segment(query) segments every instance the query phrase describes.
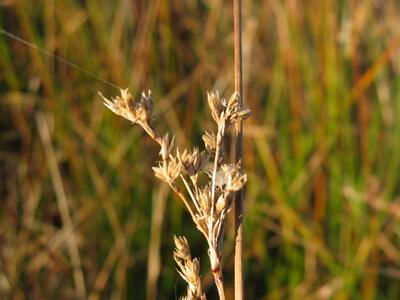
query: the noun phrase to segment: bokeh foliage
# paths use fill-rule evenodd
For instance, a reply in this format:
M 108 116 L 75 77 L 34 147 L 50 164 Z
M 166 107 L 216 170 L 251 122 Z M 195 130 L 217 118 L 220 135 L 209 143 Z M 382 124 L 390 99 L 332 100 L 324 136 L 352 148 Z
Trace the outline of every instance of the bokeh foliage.
M 211 299 L 215 296 L 203 239 L 196 231 L 183 207 L 152 174 L 151 167 L 157 158 L 157 150 L 139 128 L 111 114 L 101 103 L 97 90 L 108 96 L 118 93 L 116 89 L 98 80 L 94 76 L 124 88 L 129 87 L 133 95 L 152 88 L 156 111 L 161 112 L 155 123 L 160 132 L 170 131 L 176 134 L 178 143 L 189 146 L 199 144 L 202 130 L 212 128 L 206 104 L 206 92 L 213 89 L 229 95 L 233 89 L 233 27 L 231 2 L 219 0 L 195 1 L 136 1 L 10 0 L 0 2 L 0 27 L 48 51 L 48 56 L 0 33 L 0 148 L 0 299 L 76 299 L 77 273 L 83 275 L 86 297 L 93 299 L 174 299 L 183 294 L 185 287 L 175 271 L 172 256 L 172 234 L 187 235 L 194 256 L 201 256 L 204 284 Z M 244 83 L 246 104 L 254 112 L 245 127 L 245 167 L 249 175 L 245 204 L 245 271 L 247 299 L 400 299 L 400 259 L 399 242 L 400 92 L 400 6 L 396 0 L 342 1 L 267 0 L 263 1 L 243 1 Z M 227 231 L 225 270 L 228 298 L 232 297 L 233 229 Z M 63 198 L 67 204 L 72 230 L 66 228 L 60 205 Z M 81 266 L 75 264 L 70 248 L 72 234 L 75 240 Z M 50 56 L 57 55 L 87 71 L 82 72 Z M 47 129 L 50 134 L 50 142 L 44 138 Z

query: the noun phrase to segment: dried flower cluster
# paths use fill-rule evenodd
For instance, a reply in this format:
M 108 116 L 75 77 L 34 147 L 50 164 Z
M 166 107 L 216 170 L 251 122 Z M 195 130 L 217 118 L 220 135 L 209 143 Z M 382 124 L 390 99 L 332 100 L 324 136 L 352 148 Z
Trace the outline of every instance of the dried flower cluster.
M 204 132 L 203 139 L 205 146 L 205 152 L 195 148 L 191 151 L 184 149 L 183 151 L 175 147 L 175 137 L 170 138 L 168 133 L 163 136 L 159 135 L 151 124 L 153 103 L 150 90 L 147 94 L 143 93 L 140 101 L 134 101 L 128 90 L 121 90 L 121 95 L 111 100 L 106 99 L 100 94 L 104 100 L 104 104 L 115 113 L 141 126 L 152 139 L 160 145 L 160 162 L 153 169 L 155 176 L 168 184 L 183 202 L 191 215 L 196 226 L 205 237 L 208 244 L 211 267 L 221 300 L 225 298 L 224 293 L 221 266 L 221 259 L 224 227 L 227 214 L 230 210 L 232 205 L 233 194 L 242 189 L 247 180 L 247 175 L 241 171 L 241 164 L 224 164 L 223 159 L 223 143 L 226 131 L 230 124 L 246 119 L 250 115 L 250 110 L 240 108 L 239 94 L 235 93 L 227 100 L 220 97 L 218 93 L 207 93 L 208 103 L 217 128 L 216 132 Z M 175 258 L 180 268 L 180 274 L 188 283 L 188 299 L 198 299 L 199 291 L 198 261 L 190 259 L 190 252 L 185 238 L 175 238 L 176 249 Z M 200 184 L 199 176 L 204 176 L 209 179 L 206 184 Z M 181 190 L 182 184 L 187 193 Z M 190 293 L 197 296 L 189 297 Z M 196 275 L 189 276 L 189 272 Z M 189 255 L 185 259 L 184 255 Z M 191 280 L 196 280 L 196 284 Z
M 185 237 L 178 237 L 174 236 L 175 248 L 174 254 L 174 258 L 179 268 L 178 272 L 181 276 L 188 284 L 187 292 L 187 296 L 180 299 L 185 300 L 206 300 L 206 295 L 202 292 L 200 276 L 200 267 L 199 260 L 196 258 L 192 259 L 190 251 L 189 245 Z

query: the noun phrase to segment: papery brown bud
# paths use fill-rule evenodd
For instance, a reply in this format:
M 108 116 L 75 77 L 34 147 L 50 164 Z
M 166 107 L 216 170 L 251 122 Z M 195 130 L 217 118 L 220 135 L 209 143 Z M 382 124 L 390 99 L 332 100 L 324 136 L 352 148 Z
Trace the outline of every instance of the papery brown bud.
M 175 158 L 172 159 L 162 161 L 164 162 L 159 163 L 159 167 L 154 167 L 152 168 L 156 177 L 170 184 L 179 176 L 182 170 L 182 166 L 181 165 Z
M 160 146 L 161 148 L 159 153 L 163 160 L 167 160 L 173 149 L 175 141 L 175 136 L 172 137 L 171 141 L 169 141 L 169 135 L 167 132 L 161 140 Z
M 127 89 L 120 89 L 121 96 L 114 97 L 110 100 L 106 98 L 100 93 L 99 94 L 103 99 L 104 105 L 116 114 L 121 116 L 125 118 L 134 123 L 144 124 L 142 123 L 151 124 L 151 117 L 152 113 L 153 103 L 150 89 L 147 94 L 142 92 L 142 98 L 138 101 L 134 101 L 132 96 Z
M 191 257 L 189 245 L 186 238 L 183 236 L 175 236 L 174 234 L 174 241 L 175 245 L 174 256 L 175 256 L 180 259 L 187 260 L 191 260 Z
M 222 101 L 218 93 L 219 92 L 208 92 L 207 95 L 208 102 L 212 115 L 213 119 L 218 123 L 219 122 L 221 118 L 221 114 L 222 114 L 224 110 L 224 106 Z
M 210 132 L 205 131 L 205 132 L 202 137 L 203 140 L 205 144 L 207 151 L 211 152 L 215 152 L 216 148 L 216 136 L 214 132 L 208 133 Z

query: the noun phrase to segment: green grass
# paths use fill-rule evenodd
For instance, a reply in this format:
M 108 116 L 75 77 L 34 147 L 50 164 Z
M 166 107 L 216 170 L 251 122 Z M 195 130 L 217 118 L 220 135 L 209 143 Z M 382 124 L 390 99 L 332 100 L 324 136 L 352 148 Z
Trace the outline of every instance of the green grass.
M 245 1 L 243 11 L 245 101 L 253 112 L 245 127 L 245 167 L 249 174 L 245 203 L 245 285 L 247 299 L 399 299 L 400 241 L 397 233 L 400 173 L 400 146 L 399 33 L 400 7 L 396 1 L 291 1 L 266 1 Z M 172 234 L 187 234 L 194 254 L 201 256 L 204 284 L 210 299 L 216 295 L 207 263 L 206 246 L 180 203 L 170 193 L 160 192 L 161 183 L 152 177 L 151 167 L 157 158 L 157 150 L 138 128 L 111 114 L 101 103 L 97 90 L 108 96 L 118 94 L 117 90 L 36 50 L 0 35 L 0 194 L 0 299 L 32 299 L 75 298 L 74 270 L 63 231 L 57 196 L 36 120 L 38 112 L 45 113 L 77 241 L 87 295 L 104 299 L 145 299 L 148 274 L 158 279 L 147 286 L 161 299 L 174 299 L 186 289 L 174 269 Z M 168 129 L 177 134 L 178 144 L 197 144 L 202 130 L 210 127 L 205 92 L 216 89 L 229 95 L 233 89 L 233 30 L 232 9 L 230 1 L 138 1 L 139 5 L 124 1 L 67 1 L 12 1 L 0 7 L 0 26 L 114 84 L 129 88 L 133 95 L 150 88 L 154 94 L 156 111 L 166 111 L 154 123 L 163 132 Z M 233 233 L 231 229 L 227 234 L 225 272 L 228 299 L 233 292 Z M 149 272 L 148 261 L 159 261 L 159 269 Z M 153 221 L 157 211 L 161 216 L 159 223 Z M 150 244 L 150 232 L 157 237 Z

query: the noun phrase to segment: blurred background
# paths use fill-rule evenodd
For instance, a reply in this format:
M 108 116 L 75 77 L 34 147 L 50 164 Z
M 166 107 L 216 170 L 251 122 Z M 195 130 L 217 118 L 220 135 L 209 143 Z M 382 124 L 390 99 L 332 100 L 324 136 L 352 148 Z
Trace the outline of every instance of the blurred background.
M 212 0 L 167 1 L 45 0 L 1 0 L 0 8 L 0 299 L 176 299 L 185 294 L 186 286 L 175 270 L 172 235 L 186 235 L 194 255 L 201 258 L 203 286 L 210 299 L 216 298 L 204 239 L 197 231 L 180 201 L 159 181 L 154 178 L 151 168 L 158 158 L 158 150 L 140 128 L 113 114 L 103 106 L 98 91 L 109 97 L 119 94 L 117 87 L 128 88 L 135 97 L 143 90 L 152 89 L 158 116 L 154 124 L 161 133 L 176 133 L 178 144 L 185 146 L 202 145 L 201 132 L 213 127 L 206 101 L 206 91 L 218 90 L 228 97 L 234 90 L 232 1 Z M 249 177 L 245 194 L 245 277 L 246 299 L 400 299 L 400 122 L 400 3 L 394 0 L 346 1 L 265 0 L 261 1 L 243 1 L 243 51 L 245 103 L 254 113 L 245 123 L 244 160 Z M 231 219 L 226 232 L 224 271 L 228 300 L 233 296 L 233 223 Z

